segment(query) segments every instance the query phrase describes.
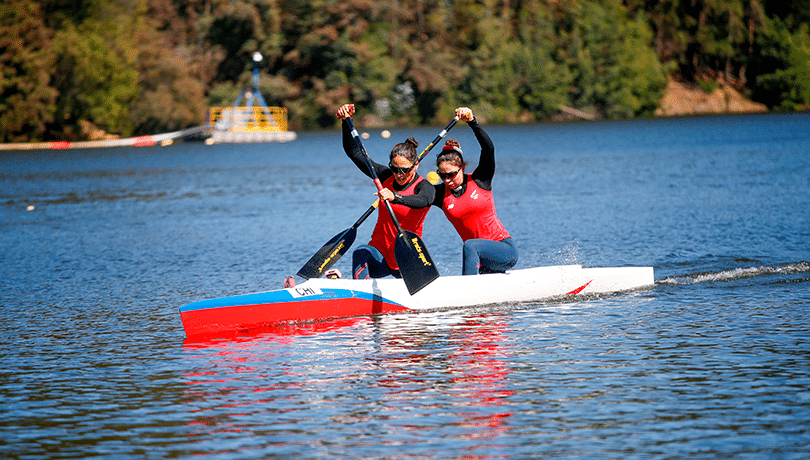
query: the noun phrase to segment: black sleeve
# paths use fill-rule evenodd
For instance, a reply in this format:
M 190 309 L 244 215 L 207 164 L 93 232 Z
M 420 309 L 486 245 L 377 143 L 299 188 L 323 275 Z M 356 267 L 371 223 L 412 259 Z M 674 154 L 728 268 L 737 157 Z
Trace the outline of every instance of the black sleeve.
M 437 207 L 442 208 L 443 204 L 445 189 L 445 185 L 443 182 L 433 186 L 434 190 L 434 197 L 432 205 Z
M 491 183 L 495 170 L 494 145 L 488 135 L 478 123 L 476 119 L 474 119 L 468 123 L 472 129 L 481 147 L 481 153 L 478 165 L 472 174 L 472 179 L 475 180 L 479 187 L 486 190 L 491 190 Z
M 397 197 L 392 201 L 397 204 L 401 204 L 415 209 L 428 207 L 433 203 L 435 191 L 433 185 L 426 180 L 424 180 L 415 186 L 414 195 L 405 196 L 397 195 Z
M 345 118 L 342 123 L 342 129 L 343 135 L 342 137 L 344 149 L 347 155 L 364 174 L 370 178 L 372 177 L 367 167 L 364 155 L 358 146 L 352 135 Z M 391 171 L 386 165 L 382 165 L 371 160 L 372 165 L 375 169 L 377 175 L 381 182 L 383 181 L 392 175 Z

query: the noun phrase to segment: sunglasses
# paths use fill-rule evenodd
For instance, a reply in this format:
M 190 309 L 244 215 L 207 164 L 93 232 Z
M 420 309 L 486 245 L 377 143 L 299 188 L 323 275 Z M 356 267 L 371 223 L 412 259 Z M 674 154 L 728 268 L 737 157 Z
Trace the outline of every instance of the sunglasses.
M 412 165 L 408 167 L 398 167 L 393 165 L 389 163 L 389 169 L 395 174 L 406 174 L 410 172 L 415 166 L 415 164 Z
M 437 171 L 437 173 L 442 180 L 447 180 L 452 178 L 456 176 L 461 170 L 462 169 L 457 169 L 457 170 L 450 172 L 443 172 Z

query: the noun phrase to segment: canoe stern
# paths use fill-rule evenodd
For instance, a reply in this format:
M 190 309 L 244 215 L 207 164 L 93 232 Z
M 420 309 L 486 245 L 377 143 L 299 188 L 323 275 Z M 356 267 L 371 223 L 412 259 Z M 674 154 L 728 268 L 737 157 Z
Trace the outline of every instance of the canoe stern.
M 336 288 L 322 288 L 305 284 L 297 287 L 245 295 L 199 301 L 180 307 L 180 316 L 187 337 L 217 335 L 255 330 L 270 326 L 291 322 L 317 321 L 331 318 L 367 315 L 403 311 L 409 309 L 402 305 L 369 292 Z

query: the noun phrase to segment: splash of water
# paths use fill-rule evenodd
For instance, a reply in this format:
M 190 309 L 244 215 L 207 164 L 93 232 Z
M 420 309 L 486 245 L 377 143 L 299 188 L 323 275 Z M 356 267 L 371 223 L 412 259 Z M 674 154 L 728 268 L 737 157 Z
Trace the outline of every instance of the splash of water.
M 806 262 L 799 262 L 771 267 L 764 266 L 758 267 L 738 268 L 716 272 L 697 273 L 670 277 L 658 280 L 658 284 L 682 285 L 687 284 L 695 284 L 705 282 L 717 282 L 730 281 L 764 275 L 805 273 L 810 272 L 810 263 Z

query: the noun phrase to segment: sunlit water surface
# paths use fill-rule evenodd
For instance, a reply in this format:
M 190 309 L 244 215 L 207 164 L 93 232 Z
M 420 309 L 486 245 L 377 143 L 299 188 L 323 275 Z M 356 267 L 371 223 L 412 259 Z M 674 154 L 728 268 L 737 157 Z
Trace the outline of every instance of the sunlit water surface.
M 810 457 L 810 315 L 810 114 L 615 122 L 485 127 L 495 142 L 498 167 L 494 184 L 498 213 L 520 248 L 519 268 L 570 262 L 593 266 L 654 266 L 657 285 L 641 291 L 563 301 L 511 304 L 359 318 L 279 328 L 235 339 L 197 343 L 185 340 L 177 307 L 193 301 L 277 288 L 332 236 L 350 226 L 373 201 L 374 185 L 344 156 L 338 132 L 303 133 L 292 143 L 212 146 L 190 143 L 166 147 L 2 153 L 0 159 L 0 457 L 14 459 L 113 457 L 149 458 L 206 457 L 227 459 L 294 458 L 761 458 L 801 459 Z M 461 273 L 460 240 L 438 209 L 429 213 L 423 237 L 443 275 Z M 393 144 L 413 135 L 425 146 L 441 127 L 393 131 L 390 140 L 371 130 L 365 147 L 382 163 Z M 448 135 L 460 141 L 473 168 L 479 151 L 468 127 L 459 125 Z M 360 228 L 356 244 L 368 241 L 372 219 Z M 335 266 L 348 274 L 349 256 Z

